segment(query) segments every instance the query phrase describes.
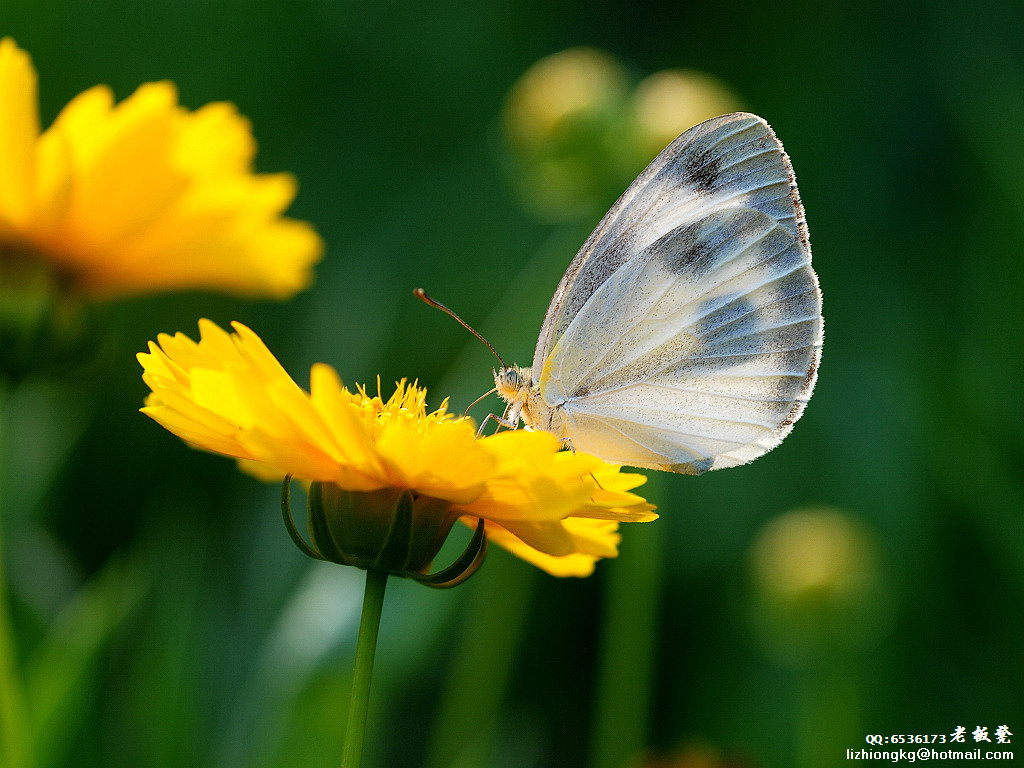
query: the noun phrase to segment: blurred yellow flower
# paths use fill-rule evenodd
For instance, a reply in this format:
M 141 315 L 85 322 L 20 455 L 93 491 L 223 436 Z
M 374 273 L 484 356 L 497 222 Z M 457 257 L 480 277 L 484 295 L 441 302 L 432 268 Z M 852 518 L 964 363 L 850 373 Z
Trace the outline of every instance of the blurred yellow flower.
M 623 189 L 665 146 L 686 130 L 707 119 L 738 109 L 739 101 L 722 81 L 696 70 L 666 70 L 655 73 L 634 84 L 630 70 L 612 54 L 592 47 L 575 47 L 544 57 L 529 67 L 510 88 L 504 104 L 503 124 L 511 173 L 525 205 L 546 220 L 561 221 L 599 216 Z
M 766 651 L 779 661 L 788 664 L 805 665 L 844 650 L 869 647 L 889 631 L 892 623 L 892 603 L 881 558 L 882 550 L 876 535 L 862 520 L 839 509 L 828 507 L 811 507 L 791 510 L 768 521 L 755 538 L 750 554 L 753 617 L 762 633 Z
M 792 510 L 768 522 L 757 537 L 752 553 L 753 572 L 761 590 L 776 600 L 792 603 L 811 600 L 819 600 L 835 603 L 855 602 L 878 587 L 877 547 L 873 537 L 863 523 L 837 509 L 821 507 Z
M 594 213 L 604 205 L 607 188 L 618 187 L 618 181 L 605 178 L 606 164 L 593 160 L 604 155 L 608 141 L 608 128 L 619 120 L 629 84 L 626 70 L 616 58 L 601 50 L 588 47 L 575 47 L 548 56 L 533 64 L 510 88 L 503 110 L 503 124 L 510 148 L 513 177 L 524 203 L 542 218 L 555 221 L 584 217 Z
M 724 83 L 710 75 L 696 70 L 679 69 L 659 71 L 648 76 L 637 85 L 631 96 L 630 113 L 639 146 L 640 162 L 646 162 L 685 130 L 711 118 L 738 110 L 740 106 L 739 100 Z
M 739 757 L 722 755 L 721 751 L 711 746 L 700 743 L 688 744 L 672 755 L 658 756 L 654 755 L 644 756 L 634 763 L 634 768 L 741 768 L 751 764 Z
M 625 69 L 613 56 L 601 50 L 587 47 L 575 47 L 548 56 L 533 64 L 514 84 L 507 97 L 504 116 L 507 131 L 510 138 L 528 148 L 551 141 L 569 120 L 576 119 L 592 119 L 613 113 L 618 107 L 628 88 L 628 81 Z
M 0 258 L 36 258 L 50 263 L 64 279 L 90 295 L 107 296 L 190 288 L 217 290 L 249 296 L 289 297 L 311 284 L 311 267 L 320 257 L 324 246 L 309 223 L 280 217 L 296 194 L 296 181 L 288 174 L 253 174 L 252 162 L 256 149 L 248 121 L 230 103 L 211 103 L 193 112 L 179 106 L 176 88 L 171 82 L 147 83 L 116 106 L 110 87 L 98 85 L 82 93 L 65 106 L 50 128 L 40 134 L 36 74 L 29 56 L 8 37 L 0 42 Z
M 589 576 L 597 559 L 617 556 L 618 522 L 654 520 L 653 506 L 630 491 L 647 480 L 640 474 L 620 474 L 618 468 L 586 454 L 563 451 L 557 439 L 546 432 L 510 431 L 477 439 L 472 420 L 449 413 L 444 402 L 436 411 L 427 412 L 425 389 L 401 381 L 388 399 L 343 387 L 335 370 L 324 364 L 313 365 L 309 394 L 293 381 L 255 333 L 237 322 L 232 335 L 208 320 L 201 320 L 199 343 L 182 334 L 160 335 L 149 351 L 138 355 L 150 393 L 141 411 L 195 447 L 238 458 L 244 468 L 268 479 L 288 475 L 352 492 L 369 493 L 399 489 L 418 499 L 443 501 L 449 520 L 459 518 L 474 528 L 483 518 L 489 539 L 556 576 Z

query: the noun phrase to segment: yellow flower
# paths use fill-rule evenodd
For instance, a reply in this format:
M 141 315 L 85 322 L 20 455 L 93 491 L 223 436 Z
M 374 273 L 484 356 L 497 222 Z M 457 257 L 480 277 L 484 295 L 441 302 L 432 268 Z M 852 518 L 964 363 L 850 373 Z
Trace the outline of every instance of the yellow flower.
M 144 84 L 118 105 L 108 86 L 94 86 L 73 99 L 45 132 L 40 133 L 36 73 L 28 55 L 7 37 L 0 42 L 0 257 L 28 256 L 49 262 L 64 278 L 91 295 L 107 296 L 190 288 L 217 290 L 248 296 L 289 297 L 311 284 L 311 268 L 322 253 L 322 241 L 308 223 L 280 217 L 296 194 L 296 181 L 288 174 L 252 174 L 255 144 L 248 121 L 229 103 L 212 103 L 192 112 L 179 105 L 175 86 L 168 81 Z
M 545 57 L 535 63 L 514 83 L 505 100 L 503 126 L 510 152 L 510 166 L 524 203 L 537 214 L 552 221 L 585 218 L 602 212 L 663 148 L 684 131 L 709 118 L 737 109 L 737 99 L 715 77 L 695 70 L 665 70 L 651 75 L 634 85 L 626 65 L 607 52 L 589 47 L 574 47 Z
M 646 481 L 642 475 L 620 474 L 617 467 L 585 454 L 562 451 L 558 439 L 544 432 L 512 431 L 477 439 L 472 420 L 448 413 L 445 402 L 435 411 L 427 411 L 425 389 L 401 381 L 389 399 L 343 388 L 335 370 L 324 364 L 313 365 L 309 394 L 293 381 L 255 333 L 237 322 L 232 335 L 208 320 L 201 320 L 199 343 L 182 334 L 162 335 L 139 357 L 150 393 L 142 411 L 195 447 L 234 457 L 267 479 L 289 475 L 347 493 L 384 494 L 408 491 L 417 503 L 440 502 L 448 527 L 457 517 L 473 527 L 482 519 L 491 540 L 556 576 L 589 576 L 597 559 L 617 555 L 618 522 L 653 520 L 652 505 L 629 491 Z
M 628 88 L 627 71 L 616 58 L 601 50 L 588 47 L 574 47 L 545 57 L 533 64 L 514 84 L 507 97 L 504 116 L 508 138 L 528 151 L 555 139 L 571 120 L 598 119 L 617 110 Z
M 636 163 L 644 165 L 682 132 L 708 119 L 737 110 L 740 106 L 739 100 L 724 83 L 711 75 L 697 70 L 676 69 L 660 71 L 648 76 L 637 85 L 630 97 L 629 114 L 636 145 Z

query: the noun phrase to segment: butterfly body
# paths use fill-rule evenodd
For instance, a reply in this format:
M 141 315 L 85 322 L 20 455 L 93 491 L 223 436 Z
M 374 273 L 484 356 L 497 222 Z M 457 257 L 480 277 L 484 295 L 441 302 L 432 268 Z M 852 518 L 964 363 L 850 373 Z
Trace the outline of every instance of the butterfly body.
M 768 124 L 754 115 L 735 113 L 710 120 L 686 132 L 666 148 L 622 195 L 577 254 L 555 292 L 540 334 L 532 368 L 506 367 L 495 373 L 496 388 L 508 405 L 506 421 L 550 431 L 576 448 L 613 462 L 691 474 L 746 463 L 778 445 L 801 414 L 814 386 L 822 340 L 821 294 L 811 265 L 807 228 L 789 160 Z
M 563 439 L 569 438 L 561 407 L 563 403 L 550 404 L 544 401 L 539 385 L 533 381 L 532 369 L 516 366 L 508 366 L 494 373 L 496 389 L 499 395 L 507 404 L 504 420 L 508 424 L 517 425 L 520 420 L 529 427 L 550 432 Z

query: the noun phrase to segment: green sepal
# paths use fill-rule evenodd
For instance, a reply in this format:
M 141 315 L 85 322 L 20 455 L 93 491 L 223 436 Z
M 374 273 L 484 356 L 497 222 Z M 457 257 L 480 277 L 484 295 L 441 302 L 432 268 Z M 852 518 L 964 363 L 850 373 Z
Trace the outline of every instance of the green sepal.
M 406 571 L 410 566 L 410 561 L 412 557 L 413 537 L 413 513 L 414 505 L 412 493 L 405 489 L 399 495 L 394 504 L 390 525 L 376 561 L 373 565 L 378 569 L 388 570 L 397 566 L 399 572 Z
M 459 558 L 451 565 L 433 574 L 413 577 L 419 583 L 435 588 L 449 588 L 457 586 L 465 581 L 477 571 L 485 558 L 487 547 L 487 542 L 484 518 L 479 518 L 473 537 Z
M 287 530 L 292 540 L 301 551 L 308 556 L 320 560 L 327 560 L 315 546 L 308 544 L 302 536 L 295 524 L 290 507 L 290 485 L 293 475 L 287 474 L 282 482 L 281 505 L 284 522 Z
M 448 588 L 463 582 L 478 569 L 486 554 L 486 536 L 484 520 L 480 519 L 470 543 L 453 564 L 433 574 L 426 573 L 432 561 L 442 547 L 459 515 L 450 502 L 404 489 L 391 487 L 370 491 L 349 491 L 333 484 L 315 481 L 309 484 L 307 495 L 307 539 L 298 529 L 290 508 L 290 475 L 282 483 L 281 506 L 286 530 L 298 548 L 310 558 L 411 578 L 434 588 Z
M 75 288 L 75 279 L 42 255 L 15 245 L 0 243 L 0 381 L 13 384 L 32 374 L 67 380 L 79 377 L 89 364 L 96 362 L 101 340 L 100 330 L 95 309 Z

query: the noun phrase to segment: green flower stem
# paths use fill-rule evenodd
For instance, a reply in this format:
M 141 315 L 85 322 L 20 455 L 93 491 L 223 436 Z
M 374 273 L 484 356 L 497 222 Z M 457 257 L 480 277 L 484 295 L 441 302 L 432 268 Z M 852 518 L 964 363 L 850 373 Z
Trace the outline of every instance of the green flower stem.
M 371 683 L 372 671 L 379 627 L 388 575 L 385 571 L 367 570 L 366 584 L 356 649 L 350 702 L 341 764 L 342 768 L 358 768 L 361 758 Z
M 6 558 L 3 551 L 3 526 L 10 511 L 4 502 L 7 473 L 6 459 L 8 455 L 9 435 L 9 389 L 0 381 L 0 763 L 7 768 L 28 768 L 32 763 L 23 684 L 19 673 L 12 630 L 6 576 Z

